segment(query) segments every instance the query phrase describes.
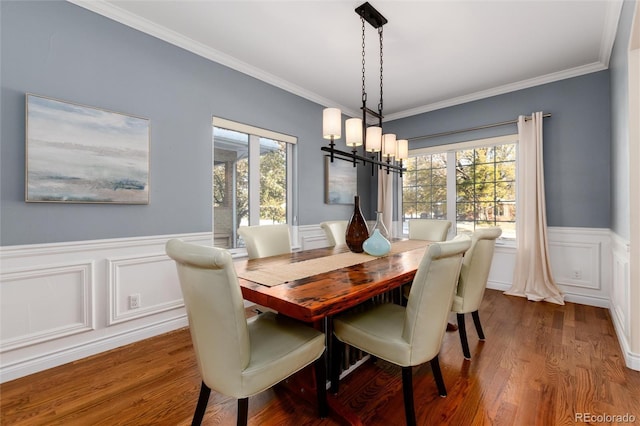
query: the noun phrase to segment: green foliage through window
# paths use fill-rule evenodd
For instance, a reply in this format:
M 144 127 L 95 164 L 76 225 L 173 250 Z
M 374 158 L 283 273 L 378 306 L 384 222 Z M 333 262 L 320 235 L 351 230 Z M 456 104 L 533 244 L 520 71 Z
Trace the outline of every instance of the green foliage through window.
M 407 171 L 403 179 L 403 189 L 402 212 L 404 221 L 414 218 L 447 219 L 455 223 L 457 233 L 472 233 L 477 227 L 500 226 L 503 230 L 503 236 L 515 238 L 516 204 L 516 143 L 508 144 L 413 156 L 407 160 Z M 455 180 L 455 193 L 448 191 L 447 180 Z M 454 211 L 448 211 L 447 206 Z

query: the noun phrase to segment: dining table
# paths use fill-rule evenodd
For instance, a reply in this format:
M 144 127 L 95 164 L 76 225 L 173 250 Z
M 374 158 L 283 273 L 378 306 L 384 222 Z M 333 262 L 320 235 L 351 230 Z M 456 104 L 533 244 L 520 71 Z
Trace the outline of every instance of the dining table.
M 326 333 L 326 338 L 329 372 L 333 363 L 331 359 L 332 329 L 332 319 L 336 315 L 385 295 L 390 300 L 400 303 L 402 296 L 400 289 L 404 285 L 412 282 L 430 241 L 401 239 L 392 241 L 390 252 L 382 256 L 372 256 L 367 253 L 352 253 L 346 245 L 298 251 L 264 258 L 236 260 L 235 267 L 243 296 L 246 300 L 289 317 L 308 323 Z M 333 412 L 347 424 L 359 425 L 359 419 L 330 394 L 329 405 Z

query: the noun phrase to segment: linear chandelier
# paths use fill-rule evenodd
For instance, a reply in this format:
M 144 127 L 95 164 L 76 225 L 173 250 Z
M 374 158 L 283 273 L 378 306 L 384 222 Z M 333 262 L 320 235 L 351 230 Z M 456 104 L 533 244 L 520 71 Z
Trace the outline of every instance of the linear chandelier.
M 354 167 L 358 164 L 371 165 L 373 176 L 376 165 L 380 170 L 386 169 L 387 174 L 391 172 L 398 173 L 401 178 L 404 170 L 402 161 L 408 158 L 408 143 L 406 139 L 397 140 L 395 134 L 383 134 L 382 124 L 383 116 L 383 26 L 389 21 L 367 2 L 366 2 L 354 10 L 361 17 L 362 29 L 362 118 L 350 118 L 345 121 L 345 141 L 347 146 L 352 148 L 352 152 L 342 151 L 335 148 L 335 140 L 340 139 L 342 134 L 341 111 L 337 108 L 324 108 L 323 113 L 323 138 L 330 140 L 329 146 L 324 146 L 320 149 L 330 153 L 330 161 L 334 162 L 334 158 L 352 162 Z M 365 21 L 378 30 L 380 49 L 380 99 L 377 112 L 367 107 L 367 95 L 365 85 Z M 378 126 L 367 126 L 367 118 L 368 114 L 378 119 Z M 358 154 L 358 146 L 362 146 L 363 155 Z

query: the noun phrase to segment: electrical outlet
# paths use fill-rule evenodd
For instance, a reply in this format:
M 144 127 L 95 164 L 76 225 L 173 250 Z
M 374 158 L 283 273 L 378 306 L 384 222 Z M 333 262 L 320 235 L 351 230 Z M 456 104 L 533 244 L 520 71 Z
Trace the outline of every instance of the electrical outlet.
M 572 278 L 575 279 L 579 280 L 582 277 L 581 272 L 580 270 L 573 270 L 572 274 Z
M 133 294 L 129 296 L 129 308 L 132 309 L 136 309 L 141 307 L 141 299 L 140 294 Z

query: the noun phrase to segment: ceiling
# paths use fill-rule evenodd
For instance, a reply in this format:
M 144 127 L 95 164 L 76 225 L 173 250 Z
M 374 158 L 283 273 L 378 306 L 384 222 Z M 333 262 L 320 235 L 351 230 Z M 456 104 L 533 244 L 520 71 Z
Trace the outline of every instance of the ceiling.
M 446 0 L 372 0 L 371 4 L 389 20 L 383 28 L 383 87 L 385 120 L 395 119 L 601 70 L 608 67 L 622 2 L 615 0 L 528 1 Z M 360 117 L 362 68 L 362 27 L 360 17 L 353 11 L 364 1 L 348 0 L 256 0 L 252 1 L 190 0 L 68 0 L 71 2 L 320 104 L 340 108 L 348 115 Z M 377 109 L 380 93 L 380 55 L 377 29 L 365 24 L 366 88 L 369 108 Z

